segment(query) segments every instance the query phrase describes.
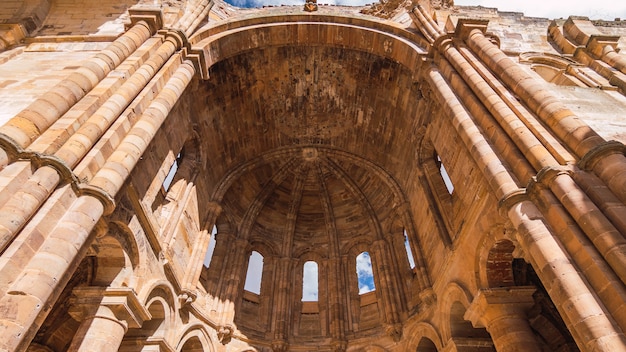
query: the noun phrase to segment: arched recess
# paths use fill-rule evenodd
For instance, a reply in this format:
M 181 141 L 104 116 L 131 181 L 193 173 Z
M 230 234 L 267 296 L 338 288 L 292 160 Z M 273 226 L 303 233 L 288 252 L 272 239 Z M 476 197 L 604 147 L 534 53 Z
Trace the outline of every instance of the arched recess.
M 325 157 L 332 160 L 337 160 L 348 163 L 357 164 L 362 167 L 385 184 L 394 197 L 394 203 L 398 206 L 392 210 L 400 220 L 413 244 L 412 248 L 418 275 L 417 281 L 420 291 L 431 287 L 423 254 L 414 222 L 407 205 L 409 201 L 396 180 L 385 170 L 375 163 L 358 155 L 328 146 L 315 145 L 314 147 L 318 154 L 319 158 Z M 228 171 L 217 184 L 210 200 L 221 205 L 224 196 L 242 175 L 263 165 L 280 160 L 288 160 L 301 157 L 306 146 L 291 146 L 278 148 L 259 155 L 243 163 Z M 345 253 L 350 245 L 344 246 L 340 252 Z M 237 223 L 229 218 L 230 223 Z M 378 229 L 379 232 L 383 233 L 383 229 Z M 224 217 L 228 218 L 227 212 Z
M 88 254 L 88 255 L 95 257 L 95 270 L 92 282 L 92 286 L 115 287 L 132 286 L 133 274 L 139 263 L 139 252 L 137 244 L 131 231 L 125 224 L 117 222 L 110 222 L 108 231 L 104 236 L 96 238 Z
M 178 352 L 213 352 L 216 350 L 213 346 L 212 341 L 210 337 L 206 331 L 203 326 L 197 325 L 193 325 L 187 329 L 180 339 L 177 345 L 176 350 Z
M 258 240 L 253 240 L 246 250 L 245 258 L 239 271 L 241 276 L 240 285 L 238 289 L 238 298 L 235 303 L 235 314 L 234 321 L 244 333 L 250 329 L 256 332 L 262 332 L 267 331 L 270 327 L 270 323 L 273 292 L 276 286 L 273 281 L 276 269 L 276 254 L 273 248 L 262 241 Z M 249 261 L 253 252 L 257 252 L 263 259 L 261 276 L 259 284 L 260 293 L 251 292 L 245 289 L 245 285 L 248 273 Z
M 349 321 L 353 322 L 353 327 L 355 332 L 379 326 L 384 317 L 382 314 L 383 310 L 382 301 L 380 298 L 380 290 L 376 290 L 363 294 L 359 293 L 359 287 L 358 276 L 356 271 L 357 265 L 357 257 L 362 253 L 367 252 L 371 254 L 373 249 L 371 243 L 362 241 L 351 245 L 353 246 L 341 252 L 345 254 L 346 261 L 344 269 L 346 271 L 348 298 L 350 303 L 348 308 L 350 317 Z M 375 287 L 382 287 L 379 281 L 379 277 L 374 264 L 375 258 L 371 258 L 372 262 L 372 272 Z
M 546 53 L 529 52 L 520 54 L 520 63 L 529 64 L 531 69 L 547 82 L 565 86 L 594 87 L 599 87 L 603 84 L 596 79 L 605 80 L 592 70 L 577 62 L 568 58 L 562 56 Z
M 493 350 L 493 345 L 489 333 L 484 328 L 474 328 L 471 322 L 464 318 L 465 313 L 470 304 L 472 297 L 468 290 L 464 288 L 458 283 L 452 282 L 446 288 L 439 303 L 439 311 L 442 312 L 441 319 L 443 323 L 441 327 L 441 332 L 442 340 L 456 345 L 468 343 L 473 340 L 485 348 L 480 351 L 489 351 Z
M 418 323 L 418 324 L 411 326 L 405 335 L 411 337 L 407 342 L 406 351 L 431 352 L 441 351 L 443 349 L 443 345 L 441 341 L 441 338 L 435 328 L 430 324 L 423 322 Z
M 196 136 L 192 136 L 192 138 L 186 140 L 180 149 L 175 151 L 171 151 L 166 155 L 160 169 L 146 194 L 144 201 L 148 207 L 149 205 L 162 225 L 168 219 L 160 214 L 171 214 L 176 205 L 181 201 L 185 202 L 187 197 L 183 197 L 188 185 L 192 184 L 197 187 L 195 180 L 203 164 L 201 156 L 200 145 Z M 200 219 L 207 214 L 199 214 Z
M 450 216 L 453 212 L 453 195 L 449 192 L 442 174 L 439 162 L 441 165 L 440 155 L 428 137 L 424 137 L 418 151 L 418 158 L 417 163 L 420 167 L 421 172 L 418 177 L 426 196 L 433 214 L 433 218 L 436 223 L 440 238 L 445 245 L 449 247 L 455 239 L 454 234 L 456 233 L 454 221 Z
M 334 46 L 367 52 L 398 62 L 407 67 L 415 69 L 419 66 L 419 55 L 427 52 L 416 44 L 417 36 L 411 33 L 375 20 L 328 15 L 322 16 L 307 16 L 291 14 L 260 19 L 247 19 L 232 21 L 227 24 L 200 31 L 190 39 L 193 49 L 204 51 L 203 69 L 207 70 L 215 63 L 243 52 L 269 46 L 317 45 Z M 208 71 L 203 71 L 203 77 L 208 77 Z M 320 33 L 329 33 L 329 35 L 320 35 Z M 349 38 L 360 38 L 353 41 Z M 222 35 L 227 31 L 229 35 Z
M 127 331 L 122 342 L 122 346 L 126 345 L 133 346 L 139 345 L 143 346 L 150 345 L 158 345 L 162 343 L 167 343 L 171 345 L 174 331 L 173 327 L 175 323 L 175 312 L 177 301 L 174 297 L 172 288 L 168 283 L 160 282 L 155 282 L 151 286 L 151 291 L 147 296 L 144 304 L 150 314 L 150 320 L 146 320 L 140 328 L 132 328 Z
M 294 282 L 292 296 L 292 310 L 294 314 L 293 320 L 296 321 L 296 330 L 293 335 L 318 337 L 327 335 L 327 327 L 330 323 L 328 313 L 329 300 L 328 284 L 330 272 L 328 270 L 325 256 L 317 251 L 312 251 L 302 254 L 300 254 L 292 274 L 293 282 Z M 307 263 L 315 263 L 317 266 L 317 299 L 311 299 L 305 300 L 303 295 L 305 274 L 304 269 Z

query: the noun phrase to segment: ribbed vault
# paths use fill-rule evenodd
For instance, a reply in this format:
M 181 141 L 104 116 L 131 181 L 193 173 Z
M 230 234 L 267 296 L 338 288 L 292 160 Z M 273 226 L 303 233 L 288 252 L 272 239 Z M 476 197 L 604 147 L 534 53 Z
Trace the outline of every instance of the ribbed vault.
M 371 241 L 382 238 L 386 229 L 390 229 L 400 207 L 405 203 L 403 196 L 394 180 L 379 167 L 354 155 L 322 147 L 304 147 L 274 151 L 241 166 L 228 175 L 218 193 L 226 215 L 232 224 L 236 224 L 239 236 L 248 239 L 256 238 L 282 249 L 282 254 L 287 256 L 313 248 L 327 248 L 329 241 L 339 243 L 344 246 L 361 241 Z M 293 248 L 285 248 L 287 242 Z

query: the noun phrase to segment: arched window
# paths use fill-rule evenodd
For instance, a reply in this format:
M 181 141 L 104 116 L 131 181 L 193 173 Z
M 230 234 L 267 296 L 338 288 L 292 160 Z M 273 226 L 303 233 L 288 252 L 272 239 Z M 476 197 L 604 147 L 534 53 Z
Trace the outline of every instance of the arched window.
M 177 155 L 168 172 L 162 184 L 163 189 L 166 193 L 168 191 L 171 185 L 181 163 L 183 158 L 184 152 L 182 149 Z
M 261 283 L 263 268 L 263 257 L 259 252 L 253 251 L 250 256 L 248 264 L 246 279 L 244 287 L 245 290 L 256 294 L 260 294 L 261 288 Z
M 436 159 L 440 174 L 443 180 L 447 190 L 449 194 L 452 194 L 454 190 L 454 187 L 446 169 L 443 164 L 439 155 L 436 155 Z
M 356 268 L 359 291 L 359 294 L 362 294 L 374 291 L 375 287 L 372 266 L 371 260 L 370 256 L 368 252 L 363 252 L 356 257 Z
M 309 301 L 314 302 L 318 301 L 318 264 L 313 261 L 307 261 L 303 266 L 303 278 L 302 301 Z
M 206 268 L 210 267 L 210 265 L 215 248 L 216 244 L 216 240 L 217 228 L 216 226 L 213 226 L 212 233 L 211 231 L 210 239 L 206 253 L 203 263 Z
M 410 268 L 412 269 L 415 268 L 415 264 L 413 254 L 410 245 L 407 232 L 404 229 L 404 244 L 408 260 Z

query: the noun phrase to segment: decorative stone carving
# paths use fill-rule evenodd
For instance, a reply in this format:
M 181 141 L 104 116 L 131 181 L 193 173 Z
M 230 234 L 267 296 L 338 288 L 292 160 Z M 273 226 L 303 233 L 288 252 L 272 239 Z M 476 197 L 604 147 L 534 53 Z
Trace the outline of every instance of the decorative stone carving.
M 228 324 L 227 325 L 219 326 L 217 333 L 219 341 L 224 345 L 229 343 L 232 338 L 234 332 L 234 328 L 232 325 Z
M 317 0 L 307 0 L 304 6 L 304 10 L 308 12 L 313 12 L 318 10 Z

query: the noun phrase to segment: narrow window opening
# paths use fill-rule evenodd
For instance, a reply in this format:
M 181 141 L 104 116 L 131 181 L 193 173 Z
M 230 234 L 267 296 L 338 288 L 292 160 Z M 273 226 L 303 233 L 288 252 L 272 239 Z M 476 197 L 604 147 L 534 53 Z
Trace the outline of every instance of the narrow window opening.
M 436 158 L 437 164 L 439 168 L 440 174 L 443 180 L 447 190 L 450 195 L 453 194 L 454 190 L 454 186 L 442 161 L 439 155 L 437 155 Z
M 409 264 L 410 268 L 413 269 L 415 268 L 415 264 L 413 254 L 410 245 L 407 232 L 404 229 L 404 244 Z
M 371 292 L 375 290 L 374 278 L 373 275 L 372 264 L 370 256 L 368 252 L 363 252 L 356 257 L 356 268 L 359 291 L 359 294 L 363 294 Z
M 303 267 L 303 281 L 302 302 L 318 302 L 318 264 L 313 261 L 306 261 Z
M 204 267 L 209 268 L 211 263 L 216 244 L 216 240 L 217 228 L 216 226 L 213 226 L 212 233 L 211 231 L 210 239 L 206 253 L 204 260 Z
M 183 155 L 183 151 L 181 151 L 181 152 L 177 154 L 176 158 L 172 164 L 164 180 L 162 185 L 165 192 L 167 192 L 171 186 L 171 185 L 180 165 L 182 161 Z
M 245 290 L 259 295 L 261 290 L 261 283 L 263 268 L 263 257 L 259 252 L 253 251 L 250 256 L 248 264 L 246 279 L 244 287 Z

